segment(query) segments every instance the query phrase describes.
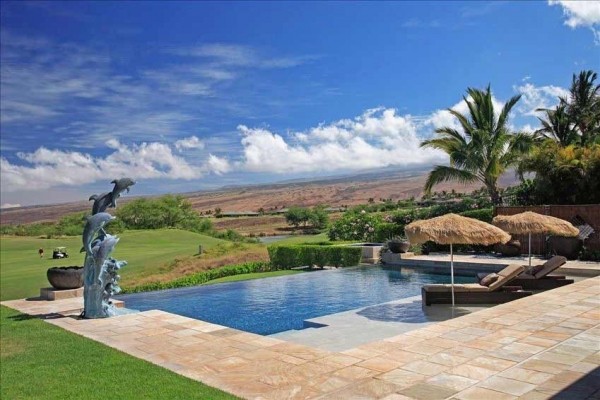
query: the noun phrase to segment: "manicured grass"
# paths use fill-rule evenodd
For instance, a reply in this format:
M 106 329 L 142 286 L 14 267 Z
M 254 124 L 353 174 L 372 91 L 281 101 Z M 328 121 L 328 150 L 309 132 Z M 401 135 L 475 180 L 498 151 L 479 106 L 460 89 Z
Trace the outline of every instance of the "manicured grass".
M 285 245 L 300 244 L 311 243 L 326 242 L 330 242 L 326 233 L 321 233 L 316 235 L 296 235 L 277 241 L 272 244 L 277 245 Z
M 51 266 L 83 265 L 84 255 L 78 252 L 82 245 L 80 237 L 70 237 L 59 239 L 45 239 L 26 237 L 1 237 L 0 242 L 0 299 L 5 300 L 35 296 L 39 294 L 39 288 L 49 286 L 46 277 L 46 270 Z M 126 260 L 129 264 L 120 271 L 124 280 L 147 276 L 168 268 L 169 263 L 173 262 L 175 258 L 193 256 L 198 250 L 198 245 L 202 243 L 203 249 L 209 249 L 219 244 L 228 242 L 192 232 L 172 229 L 154 230 L 127 231 L 117 235 L 121 238 L 112 255 L 117 259 Z M 52 249 L 57 246 L 66 246 L 70 255 L 69 259 L 57 260 L 51 260 Z M 45 255 L 43 259 L 38 258 L 37 249 L 41 247 L 45 249 Z
M 212 280 L 204 284 L 206 285 L 228 282 L 248 280 L 266 278 L 279 276 L 290 275 L 305 272 L 300 270 L 278 270 L 276 271 L 262 272 L 237 275 L 229 276 Z
M 234 399 L 237 398 L 219 390 L 212 388 L 106 346 L 51 325 L 39 319 L 25 315 L 5 307 L 0 307 L 0 323 L 1 327 L 0 346 L 0 398 L 5 399 L 95 399 L 104 400 L 109 398 L 128 399 Z

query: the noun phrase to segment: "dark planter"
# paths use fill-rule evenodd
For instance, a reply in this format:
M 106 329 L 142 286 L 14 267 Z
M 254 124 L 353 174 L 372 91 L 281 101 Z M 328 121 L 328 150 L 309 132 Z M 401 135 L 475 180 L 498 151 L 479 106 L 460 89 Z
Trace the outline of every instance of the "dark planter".
M 549 239 L 549 243 L 550 249 L 552 254 L 560 255 L 572 260 L 578 258 L 582 245 L 582 241 L 576 237 L 569 237 L 551 236 Z
M 410 242 L 406 241 L 389 241 L 388 244 L 388 249 L 393 253 L 406 253 L 410 247 Z
M 52 267 L 47 270 L 47 278 L 53 288 L 61 290 L 81 288 L 84 284 L 83 273 L 83 267 L 75 266 L 71 266 L 69 267 Z
M 504 244 L 496 244 L 494 247 L 494 251 L 501 254 L 502 256 L 509 257 L 515 257 L 521 255 L 521 243 L 517 240 L 512 240 Z

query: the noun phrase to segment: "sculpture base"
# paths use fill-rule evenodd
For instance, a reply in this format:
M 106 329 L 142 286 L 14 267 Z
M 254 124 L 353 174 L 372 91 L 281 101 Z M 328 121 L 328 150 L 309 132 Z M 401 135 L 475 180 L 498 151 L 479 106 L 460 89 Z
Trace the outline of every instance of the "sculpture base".
M 40 298 L 51 301 L 67 299 L 79 297 L 83 297 L 84 289 L 83 287 L 75 289 L 68 289 L 64 290 L 56 289 L 52 287 L 45 288 L 40 288 Z

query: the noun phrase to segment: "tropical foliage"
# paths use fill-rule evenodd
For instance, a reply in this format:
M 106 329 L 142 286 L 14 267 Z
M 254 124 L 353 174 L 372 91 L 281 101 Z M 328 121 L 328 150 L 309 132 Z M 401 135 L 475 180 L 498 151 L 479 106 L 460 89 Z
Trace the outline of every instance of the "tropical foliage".
M 600 143 L 600 85 L 596 84 L 597 73 L 587 70 L 573 75 L 568 97 L 559 97 L 559 104 L 553 109 L 537 109 L 545 114 L 545 118 L 539 118 L 542 127 L 535 132 L 542 138 L 547 138 L 557 141 L 561 146 L 578 145 L 586 146 Z
M 468 96 L 463 98 L 468 107 L 468 114 L 464 115 L 452 109 L 447 110 L 459 121 L 462 133 L 452 127 L 443 127 L 436 130 L 437 137 L 422 142 L 421 147 L 432 148 L 444 151 L 449 155 L 450 166 L 442 165 L 435 166 L 428 176 L 425 187 L 425 192 L 429 193 L 436 184 L 446 181 L 456 181 L 462 183 L 471 183 L 479 181 L 485 186 L 494 204 L 500 204 L 502 200 L 497 181 L 500 176 L 509 168 L 517 163 L 522 155 L 529 151 L 533 142 L 532 136 L 522 133 L 512 133 L 508 127 L 508 118 L 511 110 L 519 100 L 520 96 L 512 97 L 498 113 L 494 107 L 491 90 L 489 86 L 484 91 L 471 88 L 467 90 Z
M 535 132 L 542 141 L 519 163 L 518 170 L 523 182 L 514 192 L 521 204 L 583 204 L 600 202 L 600 129 L 600 85 L 596 84 L 597 74 L 592 71 L 582 71 L 573 75 L 569 96 L 558 98 L 558 105 L 553 109 L 538 110 L 545 113 L 545 118 L 540 118 L 542 127 Z M 527 174 L 531 175 L 531 179 L 525 179 Z
M 523 175 L 526 171 L 536 173 L 532 180 L 524 182 L 522 190 L 528 189 L 526 198 L 528 204 L 591 204 L 600 203 L 600 144 L 595 144 L 583 147 L 574 145 L 563 147 L 558 142 L 547 141 L 534 149 L 528 158 L 522 161 L 519 170 Z

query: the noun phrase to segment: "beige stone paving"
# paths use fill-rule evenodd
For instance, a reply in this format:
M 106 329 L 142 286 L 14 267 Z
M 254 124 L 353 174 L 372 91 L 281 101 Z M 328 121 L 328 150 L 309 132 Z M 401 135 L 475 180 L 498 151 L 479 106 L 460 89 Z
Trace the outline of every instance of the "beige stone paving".
M 261 399 L 380 399 L 395 400 L 418 399 L 493 399 L 600 398 L 600 277 L 583 280 L 561 288 L 545 292 L 338 353 L 313 348 L 241 331 L 156 310 L 98 320 L 82 320 L 77 318 L 82 306 L 81 298 L 50 302 L 19 300 L 1 303 L 29 314 L 45 317 L 48 322 L 194 379 L 244 398 Z

